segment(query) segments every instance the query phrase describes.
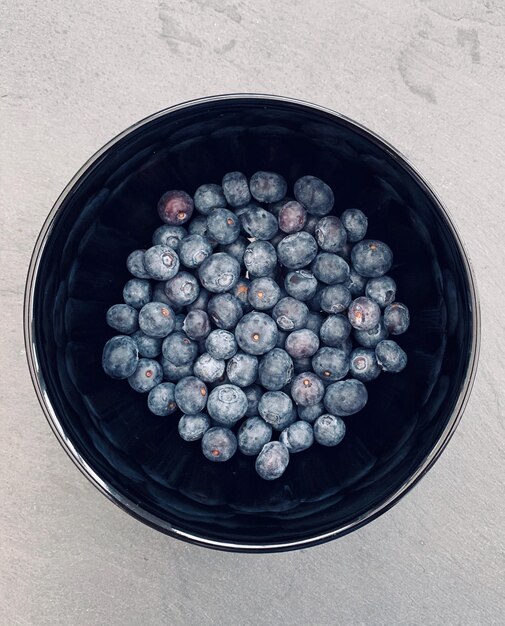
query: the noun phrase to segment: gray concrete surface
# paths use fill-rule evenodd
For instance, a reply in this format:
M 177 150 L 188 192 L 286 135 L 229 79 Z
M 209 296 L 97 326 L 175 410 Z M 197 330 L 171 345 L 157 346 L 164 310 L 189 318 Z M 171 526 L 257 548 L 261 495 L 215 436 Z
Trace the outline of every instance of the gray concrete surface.
M 0 335 L 0 624 L 107 625 L 209 624 L 480 625 L 503 624 L 505 604 L 504 417 L 505 334 L 503 329 L 505 249 L 505 4 L 497 0 L 379 0 L 335 1 L 153 0 L 67 1 L 1 0 L 0 7 L 0 283 L 2 329 Z M 325 546 L 283 555 L 247 556 L 213 552 L 174 541 L 134 521 L 99 494 L 73 466 L 53 436 L 36 401 L 27 372 L 22 335 L 22 299 L 25 274 L 34 242 L 46 215 L 64 185 L 88 157 L 123 128 L 160 108 L 201 95 L 237 91 L 282 93 L 332 107 L 374 129 L 405 153 L 433 184 L 452 212 L 472 258 L 480 288 L 483 325 L 481 364 L 474 391 L 460 427 L 440 461 L 416 489 L 389 513 L 357 533 Z

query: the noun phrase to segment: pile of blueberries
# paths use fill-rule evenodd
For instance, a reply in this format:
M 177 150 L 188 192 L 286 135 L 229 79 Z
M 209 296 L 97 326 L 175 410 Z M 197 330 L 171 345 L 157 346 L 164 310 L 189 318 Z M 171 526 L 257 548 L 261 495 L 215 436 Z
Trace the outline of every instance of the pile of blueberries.
M 410 313 L 405 305 L 396 301 L 396 282 L 387 275 L 393 261 L 392 251 L 384 242 L 365 238 L 368 224 L 365 213 L 351 207 L 340 216 L 330 215 L 335 201 L 331 188 L 319 178 L 307 174 L 294 183 L 293 198 L 287 196 L 287 181 L 276 172 L 258 171 L 249 180 L 240 172 L 227 173 L 220 184 L 203 184 L 192 197 L 182 190 L 164 192 L 156 208 L 163 224 L 154 232 L 150 249 L 132 251 L 126 264 L 133 277 L 123 286 L 124 304 L 115 304 L 107 311 L 107 323 L 120 334 L 110 339 L 104 347 L 102 362 L 105 372 L 114 379 L 126 379 L 135 391 L 148 394 L 147 405 L 154 415 L 167 416 L 180 409 L 179 434 L 185 441 L 200 441 L 204 456 L 211 461 L 227 461 L 238 451 L 256 457 L 256 472 L 265 480 L 274 480 L 284 473 L 291 454 L 302 452 L 316 442 L 325 446 L 335 446 L 344 438 L 346 426 L 342 418 L 358 413 L 368 401 L 365 383 L 378 377 L 381 371 L 395 373 L 406 367 L 407 356 L 396 342 L 387 338 L 407 331 Z

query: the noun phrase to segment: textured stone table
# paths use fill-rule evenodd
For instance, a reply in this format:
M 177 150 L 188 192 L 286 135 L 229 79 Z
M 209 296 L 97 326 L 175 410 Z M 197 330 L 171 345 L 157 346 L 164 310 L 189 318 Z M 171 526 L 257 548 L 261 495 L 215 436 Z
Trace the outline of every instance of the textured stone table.
M 505 511 L 505 332 L 503 327 L 505 254 L 505 4 L 497 0 L 375 0 L 339 1 L 147 0 L 20 2 L 0 2 L 0 287 L 2 330 L 0 334 L 0 622 L 4 624 L 108 626 L 202 624 L 487 625 L 504 623 Z M 372 128 L 400 149 L 429 180 L 447 204 L 466 243 L 480 286 L 483 328 L 480 370 L 465 416 L 446 452 L 421 484 L 389 513 L 356 533 L 332 543 L 297 553 L 263 556 L 216 553 L 167 538 L 133 520 L 101 496 L 74 467 L 53 436 L 38 405 L 27 372 L 22 335 L 23 282 L 32 248 L 44 218 L 65 184 L 86 159 L 115 134 L 151 112 L 196 96 L 233 91 L 254 91 L 289 95 L 329 106 Z

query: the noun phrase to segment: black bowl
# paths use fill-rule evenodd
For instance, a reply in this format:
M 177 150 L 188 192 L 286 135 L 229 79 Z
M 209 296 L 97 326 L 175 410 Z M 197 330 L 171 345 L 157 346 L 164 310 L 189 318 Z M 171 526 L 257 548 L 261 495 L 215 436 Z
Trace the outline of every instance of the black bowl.
M 28 276 L 25 306 L 25 330 L 29 366 L 41 405 L 61 443 L 84 474 L 115 503 L 142 521 L 173 536 L 216 548 L 247 551 L 271 551 L 297 548 L 329 540 L 361 526 L 391 507 L 433 464 L 455 430 L 471 388 L 478 356 L 479 316 L 474 282 L 465 252 L 447 212 L 422 178 L 393 148 L 361 126 L 329 110 L 285 98 L 251 95 L 233 95 L 207 98 L 176 106 L 151 116 L 122 133 L 96 154 L 68 185 L 48 217 L 37 242 Z M 260 169 L 282 172 L 291 187 L 300 175 L 313 174 L 327 182 L 335 192 L 337 214 L 349 207 L 360 207 L 369 217 L 369 236 L 385 240 L 394 251 L 395 263 L 391 273 L 398 285 L 398 297 L 411 308 L 411 328 L 398 340 L 410 357 L 408 367 L 399 375 L 383 375 L 369 385 L 369 403 L 361 413 L 346 419 L 348 433 L 339 447 L 326 449 L 317 445 L 293 458 L 283 478 L 269 483 L 256 476 L 252 459 L 238 454 L 228 463 L 214 464 L 204 460 L 198 443 L 185 443 L 177 434 L 177 417 L 159 418 L 149 413 L 145 397 L 134 392 L 125 381 L 113 381 L 103 373 L 100 362 L 103 343 L 114 333 L 104 322 L 108 306 L 121 301 L 122 287 L 128 276 L 124 262 L 131 249 L 146 247 L 159 220 L 155 209 L 158 198 L 166 189 L 179 188 L 192 193 L 202 182 L 219 182 L 226 171 L 240 170 L 249 175 Z

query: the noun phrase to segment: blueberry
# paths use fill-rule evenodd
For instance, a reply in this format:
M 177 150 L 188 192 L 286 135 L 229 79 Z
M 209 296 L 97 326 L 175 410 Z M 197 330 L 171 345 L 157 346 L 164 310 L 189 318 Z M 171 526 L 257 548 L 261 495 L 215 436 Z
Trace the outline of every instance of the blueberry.
M 264 392 L 258 385 L 254 384 L 243 389 L 247 399 L 248 404 L 247 409 L 245 414 L 247 417 L 258 416 L 258 410 L 259 402 Z
M 277 255 L 274 247 L 269 242 L 258 240 L 260 241 L 255 241 L 248 245 L 244 254 L 244 264 L 251 277 L 262 277 L 266 276 L 276 268 L 277 264 Z
M 207 409 L 210 416 L 220 424 L 231 427 L 245 415 L 248 407 L 248 402 L 245 393 L 237 386 L 230 384 L 223 384 L 214 388 L 209 395 Z
M 128 271 L 134 276 L 138 278 L 145 279 L 151 278 L 149 274 L 145 268 L 144 264 L 145 250 L 139 250 L 135 250 L 127 257 L 127 261 L 126 263 Z
M 140 330 L 139 330 L 131 335 L 137 346 L 140 357 L 154 358 L 161 354 L 163 338 L 150 337 Z
M 306 304 L 291 297 L 284 297 L 275 306 L 272 312 L 272 317 L 275 321 L 281 330 L 291 331 L 300 329 L 305 327 L 309 311 Z
M 145 334 L 151 337 L 162 338 L 171 333 L 175 325 L 174 313 L 170 306 L 159 302 L 150 302 L 143 307 L 139 313 L 138 320 L 140 328 Z
M 338 349 L 343 350 L 349 356 L 351 352 L 353 347 L 352 341 L 350 336 L 347 339 L 340 344 L 333 347 L 337 347 Z
M 319 219 L 315 232 L 315 237 L 318 244 L 321 249 L 327 252 L 334 253 L 338 253 L 338 252 L 346 242 L 347 234 L 345 229 L 338 217 L 331 215 Z
M 353 244 L 348 241 L 337 251 L 337 254 L 341 257 L 349 264 L 351 263 L 351 254 L 353 246 Z
M 316 215 L 308 215 L 304 226 L 304 230 L 313 236 L 315 236 L 315 233 L 319 219 Z
M 315 420 L 313 429 L 315 439 L 320 445 L 329 446 L 335 446 L 340 443 L 345 436 L 346 428 L 345 424 L 341 417 L 328 414 L 323 414 Z
M 312 426 L 306 421 L 296 421 L 281 432 L 279 441 L 284 444 L 290 453 L 297 453 L 307 449 L 314 443 L 314 435 Z
M 346 416 L 359 412 L 366 405 L 368 398 L 368 394 L 365 386 L 361 381 L 350 379 L 333 383 L 327 387 L 324 399 L 324 404 L 327 411 L 333 415 Z
M 351 304 L 352 298 L 349 290 L 343 284 L 335 284 L 324 288 L 322 291 L 320 304 L 322 309 L 326 312 L 335 314 L 340 313 L 346 309 Z
M 380 319 L 380 307 L 375 301 L 363 296 L 362 296 L 355 299 L 350 305 L 348 309 L 348 318 L 354 329 L 361 330 L 370 330 L 378 324 Z
M 285 471 L 289 463 L 289 452 L 284 444 L 278 441 L 273 441 L 264 445 L 256 460 L 255 465 L 256 471 L 261 478 L 265 480 L 274 480 L 279 478 Z
M 217 245 L 217 243 L 210 239 L 208 235 L 207 222 L 207 218 L 202 215 L 194 216 L 188 226 L 188 231 L 190 236 L 195 235 L 199 235 L 204 237 L 208 239 L 212 246 Z
M 229 330 L 235 327 L 238 321 L 243 316 L 243 309 L 241 304 L 236 297 L 229 293 L 224 293 L 222 294 L 218 294 L 211 297 L 208 304 L 208 314 L 215 325 L 222 329 Z
M 277 431 L 281 431 L 295 420 L 295 412 L 291 398 L 285 393 L 281 391 L 268 391 L 261 397 L 258 408 L 259 415 Z
M 189 312 L 186 316 L 183 325 L 183 330 L 190 339 L 196 340 L 205 339 L 211 331 L 211 327 L 207 312 L 200 310 L 195 310 Z
M 316 256 L 318 249 L 316 241 L 313 236 L 306 232 L 302 231 L 287 236 L 282 239 L 277 246 L 277 255 L 280 263 L 289 269 L 300 269 L 310 264 Z
M 311 299 L 307 301 L 307 305 L 310 311 L 317 313 L 321 313 L 321 300 L 323 292 L 326 286 L 319 283 L 315 293 Z
M 387 244 L 377 240 L 362 240 L 355 245 L 352 250 L 351 257 L 352 264 L 357 272 L 361 275 L 370 278 L 375 278 L 383 275 L 387 273 L 391 267 L 393 259 L 392 251 Z
M 197 357 L 198 351 L 198 346 L 196 342 L 191 340 L 184 332 L 173 332 L 163 340 L 162 349 L 163 357 L 171 361 L 176 365 L 181 365 L 193 363 Z
M 407 355 L 399 345 L 395 341 L 389 340 L 384 340 L 377 344 L 375 351 L 377 361 L 383 371 L 393 373 L 397 373 L 402 371 L 407 365 Z
M 280 348 L 274 348 L 263 356 L 259 364 L 258 375 L 259 381 L 263 387 L 270 391 L 278 391 L 284 388 L 292 380 L 294 368 L 293 361 L 287 352 Z
M 234 356 L 229 359 L 226 366 L 226 372 L 230 383 L 240 387 L 247 387 L 253 384 L 256 380 L 258 369 L 258 360 L 256 356 L 242 352 L 237 352 Z
M 279 227 L 284 233 L 291 234 L 302 230 L 305 224 L 307 217 L 306 209 L 297 201 L 288 201 L 281 207 L 277 217 Z
M 183 326 L 186 315 L 185 313 L 177 313 L 175 317 L 175 325 L 174 330 L 178 332 L 182 331 L 183 330 Z
M 163 371 L 159 362 L 153 359 L 141 358 L 138 362 L 137 367 L 133 374 L 128 377 L 128 381 L 131 387 L 139 393 L 146 393 L 163 381 Z
M 243 237 L 239 236 L 236 240 L 229 244 L 225 245 L 221 247 L 221 251 L 225 252 L 235 259 L 241 266 L 244 266 L 244 254 L 246 249 L 250 242 Z
M 296 375 L 306 372 L 311 371 L 312 367 L 311 357 L 301 357 L 303 358 L 293 359 L 294 373 Z
M 211 383 L 221 379 L 225 371 L 225 367 L 226 365 L 224 360 L 215 359 L 214 357 L 207 353 L 202 353 L 196 360 L 193 367 L 193 372 L 196 377 L 207 383 Z
M 310 300 L 315 294 L 318 284 L 317 280 L 313 274 L 308 270 L 302 269 L 302 270 L 289 271 L 284 280 L 284 286 L 287 293 L 292 297 L 299 300 L 306 301 Z
M 211 212 L 207 218 L 207 231 L 209 236 L 220 244 L 230 244 L 236 240 L 240 234 L 241 226 L 239 218 L 234 213 L 227 209 L 223 208 L 216 208 Z
M 192 268 L 198 267 L 201 263 L 211 255 L 213 251 L 213 247 L 208 239 L 201 235 L 188 235 L 180 244 L 178 253 L 180 261 L 185 267 Z
M 251 309 L 248 299 L 248 295 L 250 283 L 248 279 L 244 278 L 240 278 L 237 282 L 231 292 L 239 301 L 245 313 Z
M 106 320 L 108 325 L 121 333 L 129 334 L 135 332 L 139 326 L 138 322 L 139 314 L 137 310 L 128 304 L 116 304 L 109 308 L 106 315 Z
M 240 265 L 234 258 L 225 253 L 215 253 L 206 259 L 200 266 L 198 270 L 198 275 L 202 286 L 213 293 L 221 293 L 232 289 L 239 279 L 240 273 Z
M 255 416 L 244 421 L 239 429 L 237 437 L 239 450 L 246 455 L 251 456 L 259 454 L 264 445 L 270 441 L 272 436 L 272 426 L 259 417 Z
M 289 333 L 287 331 L 283 331 L 279 330 L 278 333 L 278 337 L 275 348 L 284 348 L 286 339 Z
M 341 256 L 327 252 L 322 252 L 317 255 L 312 264 L 311 268 L 315 278 L 323 283 L 328 284 L 344 283 L 349 279 L 350 269 L 348 264 Z
M 188 221 L 192 215 L 194 206 L 192 198 L 186 192 L 178 190 L 172 190 L 164 193 L 161 197 L 158 203 L 157 208 L 159 216 L 163 222 L 172 225 L 181 225 Z
M 375 348 L 377 344 L 387 338 L 389 334 L 384 324 L 383 318 L 381 318 L 378 324 L 370 330 L 354 330 L 354 338 L 358 344 L 366 348 Z
M 186 304 L 188 312 L 194 310 L 207 310 L 209 300 L 211 296 L 210 292 L 203 288 L 201 288 L 199 292 L 198 296 L 194 301 L 187 305 Z
M 125 303 L 136 309 L 140 309 L 152 299 L 152 288 L 150 280 L 133 278 L 127 281 L 123 289 L 123 298 Z
M 334 196 L 330 187 L 320 179 L 314 176 L 307 175 L 300 178 L 294 183 L 294 194 L 297 201 L 304 205 L 309 213 L 320 217 L 329 214 L 333 208 L 334 200 Z
M 349 337 L 352 328 L 348 318 L 341 314 L 337 314 L 335 315 L 329 315 L 324 321 L 320 330 L 320 338 L 323 343 L 331 347 L 335 347 L 339 345 Z
M 205 347 L 208 353 L 216 359 L 220 359 L 227 360 L 233 356 L 237 351 L 238 347 L 234 336 L 234 334 L 226 330 L 219 329 L 211 331 L 205 341 Z
M 284 178 L 279 174 L 267 171 L 259 171 L 252 175 L 249 184 L 251 194 L 257 201 L 269 203 L 279 201 L 285 196 L 287 189 L 287 184 Z
M 154 414 L 158 416 L 167 416 L 173 413 L 177 410 L 177 405 L 175 401 L 175 384 L 168 382 L 160 383 L 150 390 L 148 396 L 148 409 Z
M 259 240 L 269 240 L 277 233 L 278 227 L 277 221 L 274 215 L 260 207 L 249 207 L 240 217 L 242 227 L 244 230 L 250 237 L 254 237 Z
M 251 199 L 247 178 L 240 172 L 235 171 L 225 174 L 222 180 L 222 187 L 224 195 L 228 204 L 235 208 L 241 207 L 247 204 Z
M 206 431 L 202 439 L 202 451 L 204 455 L 208 460 L 216 462 L 223 462 L 227 461 L 235 454 L 237 447 L 237 442 L 236 437 L 232 431 L 227 428 L 219 427 L 213 427 Z
M 267 310 L 272 308 L 279 300 L 281 292 L 277 283 L 272 279 L 268 277 L 264 277 L 260 278 L 257 278 L 252 281 L 249 288 L 248 299 L 251 306 L 257 310 Z
M 271 203 L 268 204 L 268 208 L 269 212 L 270 212 L 278 218 L 280 212 L 283 206 L 289 202 L 293 200 L 294 199 L 288 196 L 284 196 L 281 200 Z
M 181 270 L 177 275 L 165 282 L 165 293 L 171 304 L 175 306 L 186 306 L 195 302 L 199 295 L 200 289 L 197 279 L 191 274 Z
M 204 408 L 207 402 L 207 388 L 204 382 L 195 376 L 187 376 L 178 381 L 175 387 L 175 401 L 183 413 L 194 414 L 201 412 Z
M 181 226 L 175 226 L 167 224 L 163 224 L 154 231 L 152 238 L 152 245 L 165 245 L 177 252 L 181 242 L 188 234 L 186 229 Z
M 176 365 L 167 359 L 163 357 L 161 361 L 163 372 L 163 376 L 164 380 L 172 382 L 177 382 L 184 378 L 193 375 L 193 363 L 189 363 L 182 365 Z
M 325 410 L 322 401 L 313 405 L 304 406 L 300 405 L 297 408 L 298 415 L 300 419 L 307 422 L 312 423 L 320 416 L 324 413 Z
M 202 438 L 206 432 L 211 428 L 211 422 L 209 416 L 204 413 L 198 413 L 193 415 L 187 414 L 183 414 L 178 423 L 178 430 L 179 434 L 183 440 L 190 442 L 196 441 Z
M 297 375 L 294 379 L 291 385 L 291 395 L 294 401 L 298 405 L 306 406 L 319 403 L 323 399 L 324 393 L 324 387 L 322 381 L 312 372 L 306 371 Z
M 239 320 L 235 329 L 235 338 L 240 348 L 245 352 L 255 355 L 262 355 L 274 348 L 277 341 L 278 332 L 277 327 L 272 318 L 265 314 L 260 312 L 252 312 L 247 314 Z
M 107 341 L 104 347 L 102 355 L 102 366 L 106 374 L 115 379 L 126 379 L 134 373 L 138 364 L 138 350 L 136 342 L 131 337 L 118 335 Z
M 349 370 L 351 375 L 362 382 L 368 382 L 374 380 L 379 376 L 381 369 L 376 359 L 375 350 L 366 348 L 355 348 L 352 352 L 349 358 L 350 367 Z
M 193 200 L 195 208 L 203 215 L 208 215 L 213 209 L 226 207 L 226 199 L 220 185 L 214 184 L 204 184 L 199 186 L 195 192 Z
M 315 373 L 324 381 L 337 381 L 342 379 L 347 375 L 350 366 L 349 362 L 349 358 L 345 351 L 338 348 L 330 347 L 323 347 L 316 353 L 312 359 L 312 366 Z
M 291 357 L 296 359 L 310 357 L 315 354 L 319 347 L 319 338 L 313 331 L 303 328 L 304 329 L 297 330 L 289 334 L 285 343 L 285 349 Z
M 399 302 L 393 302 L 392 304 L 388 305 L 384 311 L 384 324 L 391 335 L 398 335 L 404 333 L 408 328 L 410 324 L 410 316 L 408 308 L 403 304 Z
M 157 280 L 167 280 L 175 276 L 179 269 L 179 258 L 176 252 L 168 246 L 161 245 L 157 245 L 150 248 L 145 252 L 144 261 L 145 268 L 151 277 Z
M 168 298 L 165 292 L 165 286 L 166 282 L 165 281 L 161 282 L 156 282 L 153 289 L 152 294 L 151 300 L 155 302 L 160 302 L 172 306 L 176 306 L 178 305 L 173 305 L 172 301 Z
M 313 332 L 319 336 L 320 331 L 323 323 L 323 317 L 319 313 L 315 312 L 309 311 L 305 326 L 305 327 Z
M 348 280 L 344 284 L 350 291 L 353 298 L 360 296 L 365 295 L 365 291 L 367 283 L 367 278 L 360 275 L 351 267 Z
M 342 223 L 347 232 L 347 240 L 354 243 L 361 240 L 365 237 L 368 225 L 368 220 L 365 214 L 358 209 L 348 209 L 342 213 L 341 218 Z
M 382 308 L 383 308 L 391 304 L 394 300 L 396 293 L 396 283 L 390 276 L 380 276 L 382 277 L 372 278 L 367 281 L 365 292 L 367 297 L 375 301 Z

